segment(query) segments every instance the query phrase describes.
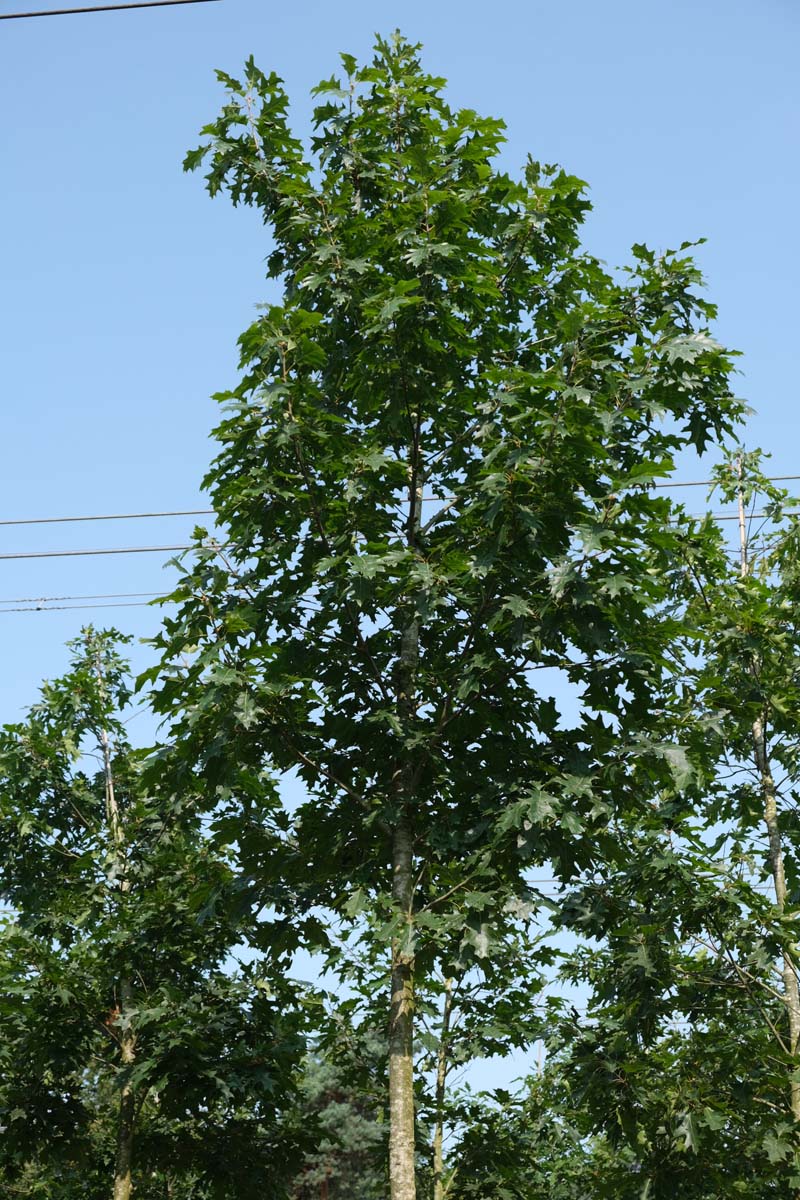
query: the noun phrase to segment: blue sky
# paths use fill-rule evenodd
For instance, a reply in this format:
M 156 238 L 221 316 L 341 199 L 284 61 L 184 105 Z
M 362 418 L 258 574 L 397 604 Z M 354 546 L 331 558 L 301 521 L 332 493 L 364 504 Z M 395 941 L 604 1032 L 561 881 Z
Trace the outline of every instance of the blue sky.
M 0 519 L 199 506 L 199 482 L 213 450 L 207 436 L 216 414 L 209 395 L 235 381 L 235 338 L 268 294 L 262 271 L 267 242 L 255 215 L 206 198 L 200 178 L 181 174 L 180 161 L 222 99 L 213 68 L 236 71 L 248 54 L 286 78 L 299 129 L 306 129 L 309 88 L 335 67 L 339 50 L 366 55 L 375 31 L 401 30 L 424 43 L 427 66 L 449 78 L 452 102 L 505 118 L 510 132 L 505 161 L 512 169 L 528 154 L 561 164 L 590 183 L 595 208 L 586 229 L 587 246 L 611 263 L 623 262 L 633 241 L 661 248 L 705 235 L 701 259 L 720 312 L 718 336 L 743 351 L 741 389 L 757 410 L 749 442 L 771 449 L 776 473 L 800 473 L 795 433 L 796 282 L 800 276 L 796 214 L 800 80 L 796 68 L 800 14 L 790 0 L 674 0 L 669 5 L 630 0 L 577 0 L 559 5 L 531 1 L 353 0 L 345 5 L 223 0 L 215 4 L 0 23 L 0 86 L 4 93 L 3 275 Z M 0 720 L 9 720 L 32 698 L 39 677 L 62 669 L 62 642 L 86 620 L 112 621 L 138 636 L 155 628 L 156 615 L 141 607 L 77 612 L 0 614 Z M 161 590 L 167 581 L 157 555 L 0 562 L 0 599 Z M 181 543 L 191 523 L 185 520 L 0 529 L 0 552 Z M 30 6 L 0 0 L 0 12 Z
M 0 410 L 0 519 L 203 507 L 198 485 L 214 449 L 207 436 L 217 414 L 209 396 L 236 379 L 236 337 L 269 294 L 262 272 L 268 245 L 256 215 L 207 199 L 200 178 L 181 174 L 181 158 L 222 102 L 214 67 L 236 72 L 247 55 L 286 78 L 300 132 L 307 130 L 309 88 L 335 68 L 340 49 L 366 56 L 374 34 L 396 28 L 424 44 L 428 68 L 449 78 L 451 102 L 504 118 L 509 126 L 505 165 L 515 169 L 529 152 L 587 179 L 595 208 L 586 227 L 587 247 L 611 263 L 622 263 L 636 240 L 661 249 L 706 236 L 700 258 L 720 314 L 717 336 L 743 351 L 741 391 L 757 410 L 747 442 L 772 450 L 775 474 L 800 474 L 795 395 L 796 293 L 800 262 L 797 228 L 800 10 L 789 0 L 570 1 L 472 0 L 352 0 L 346 5 L 225 0 L 197 6 L 0 23 L 0 88 L 4 91 L 3 287 L 0 331 L 3 395 Z M 63 644 L 86 621 L 111 622 L 139 637 L 156 630 L 157 615 L 143 607 L 0 615 L 0 721 L 13 720 L 35 696 L 40 677 L 59 673 L 66 663 Z M 168 582 L 158 554 L 0 562 L 0 600 L 163 590 Z M 0 553 L 105 546 L 169 545 L 183 542 L 193 521 L 183 520 L 0 528 Z M 0 13 L 33 5 L 0 0 Z

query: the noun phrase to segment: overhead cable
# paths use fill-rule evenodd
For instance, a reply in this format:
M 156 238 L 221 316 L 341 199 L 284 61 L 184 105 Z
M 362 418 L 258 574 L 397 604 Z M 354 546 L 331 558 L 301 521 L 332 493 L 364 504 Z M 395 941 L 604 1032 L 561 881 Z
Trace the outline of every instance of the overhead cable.
M 164 553 L 188 551 L 197 548 L 197 543 L 191 544 L 98 548 L 45 551 L 0 553 L 0 561 L 14 560 L 148 553 Z M 102 520 L 113 520 L 207 514 L 213 510 L 185 510 L 172 512 L 119 514 L 107 514 L 71 517 L 39 518 L 0 521 L 0 526 L 9 526 Z M 719 521 L 738 521 L 738 514 L 718 513 L 685 514 L 691 519 L 701 520 L 707 517 Z M 748 521 L 770 518 L 772 514 L 762 511 L 748 513 Z M 800 515 L 800 508 L 785 509 L 785 516 Z M 214 544 L 206 547 L 213 550 L 222 549 L 222 544 Z M 680 486 L 695 486 L 688 483 Z
M 215 516 L 215 509 L 200 509 L 148 511 L 125 513 L 108 513 L 29 518 L 6 519 L 0 520 L 0 527 L 25 526 L 29 525 L 140 519 L 161 519 L 194 515 Z M 700 481 L 671 481 L 651 484 L 653 488 L 665 489 L 687 487 L 713 486 L 714 481 L 704 480 Z M 769 476 L 769 481 L 774 482 L 794 480 L 800 480 L 800 475 Z M 428 496 L 423 498 L 428 501 L 439 501 L 453 497 Z
M 151 8 L 200 3 L 219 2 L 219 0 L 128 0 L 128 2 L 115 4 L 107 4 L 68 8 L 32 11 L 0 14 L 0 20 L 26 19 L 30 18 L 80 14 L 109 11 Z
M 131 602 L 95 603 L 81 604 L 49 605 L 41 605 L 10 607 L 0 607 L 0 615 L 7 613 L 34 612 L 62 611 L 84 609 L 126 608 L 135 607 L 149 607 L 149 601 L 133 601 Z
M 705 480 L 701 481 L 673 481 L 654 483 L 651 486 L 655 488 L 671 488 L 686 487 L 717 486 L 719 481 L 711 480 Z M 765 477 L 766 481 L 771 482 L 793 481 L 800 480 L 800 475 L 780 475 L 782 476 Z
M 701 519 L 706 516 L 710 516 L 712 519 L 722 521 L 739 521 L 738 514 L 733 514 L 711 513 L 709 514 L 688 514 L 695 519 Z M 760 519 L 768 519 L 772 514 L 762 511 L 745 514 L 748 521 Z M 796 515 L 800 514 L 800 509 L 786 509 L 783 514 L 787 516 Z
M 74 557 L 180 552 L 199 549 L 196 544 L 182 544 L 176 545 L 94 548 L 47 551 L 0 553 L 0 561 L 43 559 Z M 718 520 L 737 520 L 736 516 L 723 514 L 711 514 L 712 518 Z M 748 515 L 748 520 L 768 518 L 769 514 L 760 512 Z M 222 544 L 198 547 L 216 552 L 224 548 Z M 791 510 L 787 515 L 799 514 L 800 510 Z M 696 514 L 698 520 L 708 514 Z
M 45 558 L 130 554 L 183 551 L 196 548 L 190 545 L 173 545 L 171 546 L 150 546 L 119 548 L 100 548 L 36 552 L 26 552 L 4 553 L 0 554 L 0 560 L 40 559 Z
M 156 518 L 165 518 L 192 515 L 214 515 L 214 510 L 208 509 L 200 510 L 185 510 L 86 515 L 0 520 L 0 527 L 44 524 L 122 520 Z
M 20 598 L 0 599 L 0 606 L 15 605 L 42 605 L 52 603 L 71 601 L 118 600 L 154 598 L 164 594 L 160 592 L 147 592 L 145 593 L 122 593 L 100 594 L 65 595 Z

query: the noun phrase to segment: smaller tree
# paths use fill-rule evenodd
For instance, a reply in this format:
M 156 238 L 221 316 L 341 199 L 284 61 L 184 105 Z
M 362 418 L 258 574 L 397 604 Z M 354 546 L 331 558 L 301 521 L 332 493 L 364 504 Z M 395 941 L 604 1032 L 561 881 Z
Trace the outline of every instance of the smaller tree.
M 475 1098 L 453 1156 L 458 1165 L 447 1193 L 448 1200 L 587 1200 L 641 1200 L 641 1179 L 637 1173 L 635 1156 L 624 1147 L 615 1148 L 602 1136 L 587 1136 L 585 1115 L 559 1063 L 554 1061 L 544 1072 L 529 1079 L 526 1091 L 516 1096 L 501 1089 Z
M 233 879 L 226 858 L 206 841 L 190 795 L 164 796 L 144 788 L 140 756 L 128 742 L 123 716 L 132 689 L 118 634 L 88 630 L 73 643 L 69 674 L 47 685 L 25 721 L 0 731 L 0 895 L 12 908 L 0 944 L 0 1005 L 4 1034 L 0 1049 L 0 1123 L 9 1131 L 0 1148 L 0 1165 L 11 1187 L 35 1178 L 44 1195 L 70 1196 L 67 1179 L 80 1166 L 81 1197 L 108 1196 L 108 1175 L 114 1176 L 114 1200 L 128 1200 L 137 1175 L 137 1196 L 145 1198 L 158 1178 L 196 1178 L 198 1195 L 279 1197 L 282 1166 L 273 1146 L 301 1044 L 298 1010 L 280 972 L 252 965 L 233 977 L 223 968 L 241 936 L 231 908 L 224 903 Z M 288 1178 L 292 1164 L 284 1157 L 282 1178 Z
M 712 841 L 701 821 L 691 824 L 686 812 L 666 803 L 652 813 L 651 826 L 630 837 L 627 861 L 605 879 L 576 890 L 567 900 L 567 918 L 582 914 L 585 931 L 594 944 L 570 956 L 567 977 L 590 991 L 586 1015 L 565 1011 L 552 1040 L 559 1048 L 567 1047 L 563 1070 L 580 1102 L 583 1131 L 632 1156 L 642 1195 L 657 1200 L 679 1195 L 698 1200 L 735 1196 L 761 1198 L 795 1193 L 799 1173 L 786 1094 L 787 1046 L 780 1031 L 785 1019 L 774 962 L 785 936 L 772 904 L 745 876 L 749 865 L 744 855 L 720 853 L 732 847 L 723 828 Z
M 761 452 L 738 453 L 716 472 L 723 499 L 738 503 L 739 567 L 732 571 L 723 551 L 705 568 L 711 585 L 703 590 L 697 605 L 697 618 L 709 648 L 699 682 L 707 705 L 719 711 L 722 734 L 721 758 L 732 783 L 719 793 L 719 814 L 732 825 L 740 842 L 752 850 L 763 840 L 764 850 L 754 871 L 754 881 L 768 878 L 774 898 L 774 917 L 782 928 L 779 986 L 784 1005 L 782 1050 L 787 1059 L 789 1109 L 795 1129 L 796 1150 L 800 1156 L 800 991 L 797 944 L 800 933 L 797 910 L 800 893 L 800 831 L 796 807 L 800 791 L 800 602 L 800 523 L 788 494 L 764 477 Z

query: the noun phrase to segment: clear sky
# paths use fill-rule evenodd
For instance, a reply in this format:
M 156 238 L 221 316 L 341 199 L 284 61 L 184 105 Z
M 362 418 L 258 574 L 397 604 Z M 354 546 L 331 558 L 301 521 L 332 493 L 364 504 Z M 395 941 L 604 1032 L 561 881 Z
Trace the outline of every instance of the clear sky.
M 450 79 L 452 102 L 505 118 L 508 124 L 507 165 L 514 168 L 527 154 L 560 164 L 590 182 L 595 209 L 587 228 L 587 245 L 610 263 L 624 262 L 629 244 L 641 240 L 660 248 L 705 235 L 701 259 L 720 312 L 718 336 L 743 351 L 741 389 L 757 409 L 750 442 L 772 449 L 776 473 L 800 473 L 795 414 L 796 288 L 800 267 L 797 227 L 800 9 L 790 0 L 680 0 L 659 4 L 645 0 L 573 0 L 559 5 L 533 0 L 350 0 L 348 4 L 225 0 L 218 3 L 164 9 L 0 22 L 0 87 L 3 91 L 3 255 L 0 519 L 202 506 L 198 485 L 213 449 L 206 437 L 216 414 L 209 395 L 235 381 L 235 338 L 268 294 L 262 271 L 267 242 L 255 215 L 207 198 L 199 177 L 182 175 L 180 160 L 222 101 L 213 68 L 236 72 L 248 54 L 287 79 L 299 128 L 306 130 L 309 88 L 336 67 L 339 50 L 368 54 L 374 32 L 396 28 L 424 43 L 427 66 Z M 85 620 L 112 621 L 138 636 L 154 628 L 156 615 L 141 608 L 0 615 L 0 720 L 9 720 L 32 698 L 39 677 L 62 669 L 61 645 Z M 0 562 L 0 599 L 158 590 L 165 585 L 161 554 Z M 192 521 L 185 520 L 0 529 L 0 552 L 181 543 Z M 35 0 L 0 0 L 0 12 L 35 7 Z
M 225 0 L 214 4 L 0 23 L 0 84 L 3 94 L 2 254 L 0 519 L 203 507 L 198 485 L 213 451 L 207 435 L 217 414 L 209 396 L 236 380 L 236 337 L 268 294 L 262 268 L 268 245 L 256 215 L 207 198 L 199 177 L 182 175 L 181 159 L 223 99 L 213 68 L 236 72 L 249 54 L 287 80 L 299 129 L 306 132 L 309 88 L 336 68 L 339 50 L 367 55 L 374 35 L 398 28 L 425 46 L 426 65 L 450 79 L 452 102 L 505 118 L 509 128 L 505 164 L 513 170 L 529 152 L 588 180 L 595 208 L 586 228 L 587 247 L 613 264 L 624 262 L 631 242 L 671 248 L 685 239 L 709 238 L 699 256 L 721 313 L 716 336 L 743 351 L 741 390 L 757 410 L 748 443 L 772 450 L 775 474 L 800 474 L 795 365 L 800 242 L 797 231 L 800 10 L 794 0 L 577 0 L 556 4 L 533 0 L 355 0 L 340 5 L 311 1 Z M 34 697 L 40 678 L 64 669 L 63 643 L 86 621 L 111 622 L 139 637 L 156 629 L 157 615 L 142 607 L 0 615 L 0 721 L 13 720 Z M 164 590 L 163 554 L 0 562 L 0 600 Z M 0 528 L 0 553 L 89 547 L 180 544 L 192 526 L 185 520 Z M 0 0 L 0 12 L 62 6 L 63 0 Z

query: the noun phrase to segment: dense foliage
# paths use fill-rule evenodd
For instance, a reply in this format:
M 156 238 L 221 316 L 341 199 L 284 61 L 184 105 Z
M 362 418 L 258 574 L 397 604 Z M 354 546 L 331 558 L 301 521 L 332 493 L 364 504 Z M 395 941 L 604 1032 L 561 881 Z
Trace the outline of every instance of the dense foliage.
M 244 82 L 222 76 L 231 98 L 187 166 L 209 162 L 208 188 L 260 209 L 274 241 L 268 269 L 284 291 L 242 337 L 243 381 L 225 401 L 219 452 L 207 478 L 225 545 L 196 557 L 173 596 L 179 612 L 164 621 L 157 698 L 192 770 L 203 771 L 212 805 L 222 789 L 245 794 L 249 838 L 242 847 L 262 902 L 276 903 L 274 872 L 305 913 L 322 906 L 369 943 L 386 945 L 391 1189 L 394 1200 L 415 1195 L 414 995 L 432 975 L 455 976 L 488 957 L 502 924 L 525 930 L 539 907 L 526 881 L 531 867 L 546 865 L 566 880 L 613 854 L 609 825 L 676 773 L 670 725 L 653 714 L 667 705 L 663 663 L 683 634 L 667 605 L 677 548 L 668 502 L 641 485 L 671 470 L 675 452 L 723 434 L 740 410 L 728 387 L 730 359 L 706 331 L 711 307 L 696 294 L 697 270 L 684 252 L 657 256 L 638 246 L 634 267 L 617 279 L 579 247 L 579 227 L 588 206 L 580 180 L 529 161 L 519 182 L 495 168 L 502 124 L 447 108 L 440 81 L 423 71 L 416 48 L 399 38 L 379 44 L 366 68 L 343 56 L 347 80 L 322 83 L 311 159 L 288 127 L 281 81 L 248 63 Z M 307 789 L 280 850 L 274 846 L 278 779 L 296 771 Z M 585 705 L 579 717 L 566 722 L 538 672 L 562 670 Z M 266 771 L 277 781 L 262 801 L 242 778 Z M 272 863 L 264 873 L 257 828 L 269 830 Z
M 131 1173 L 119 1153 L 139 1164 L 137 1195 L 163 1196 L 163 1187 L 191 1179 L 196 1196 L 277 1195 L 281 1159 L 291 1168 L 291 1131 L 282 1131 L 287 1146 L 276 1155 L 276 1132 L 301 1046 L 299 1013 L 282 973 L 229 968 L 229 957 L 242 933 L 216 898 L 232 886 L 231 866 L 205 839 L 191 794 L 152 793 L 143 783 L 140 758 L 129 746 L 123 715 L 133 687 L 115 635 L 88 631 L 72 645 L 71 671 L 45 688 L 24 722 L 0 730 L 0 866 L 3 898 L 12 906 L 2 932 L 0 967 L 0 1125 L 0 1166 L 8 1188 L 23 1189 L 35 1163 L 38 1192 L 48 1196 L 108 1196 L 112 1177 Z M 130 1097 L 128 1144 L 123 1146 L 118 1109 L 124 1114 Z

